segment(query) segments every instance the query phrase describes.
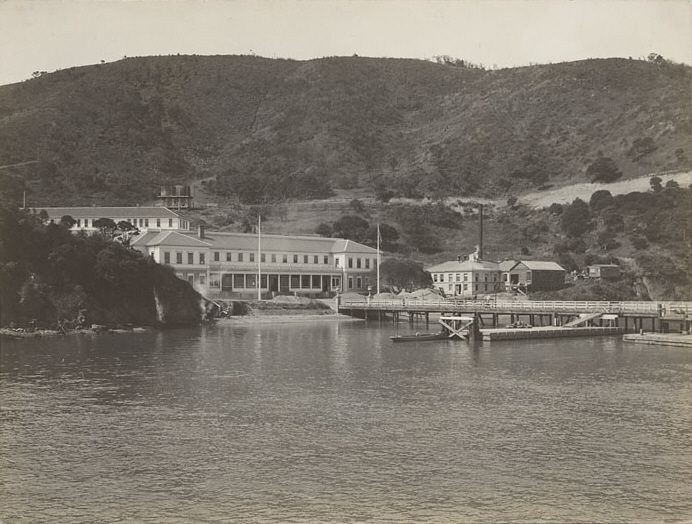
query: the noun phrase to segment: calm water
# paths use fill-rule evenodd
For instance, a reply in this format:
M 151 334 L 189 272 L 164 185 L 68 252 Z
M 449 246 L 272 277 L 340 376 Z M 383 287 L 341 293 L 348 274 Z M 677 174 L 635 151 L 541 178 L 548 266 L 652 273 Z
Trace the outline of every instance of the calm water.
M 109 335 L 2 342 L 0 405 L 0 520 L 11 522 L 200 522 L 514 522 L 537 521 L 602 522 L 676 522 L 692 519 L 692 353 L 688 349 L 630 345 L 615 338 L 484 344 L 474 348 L 462 342 L 430 342 L 419 345 L 390 344 L 391 326 L 324 323 L 316 325 L 230 326 L 130 335 Z

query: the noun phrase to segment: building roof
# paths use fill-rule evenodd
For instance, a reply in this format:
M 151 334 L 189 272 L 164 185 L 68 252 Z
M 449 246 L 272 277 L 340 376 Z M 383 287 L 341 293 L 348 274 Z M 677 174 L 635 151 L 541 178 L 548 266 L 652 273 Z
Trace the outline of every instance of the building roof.
M 512 269 L 517 263 L 517 261 L 513 260 L 506 260 L 499 263 L 499 269 L 502 271 L 508 271 Z
M 477 261 L 463 260 L 465 261 L 449 261 L 427 268 L 427 271 L 436 273 L 445 272 L 479 271 L 499 271 L 499 266 L 496 262 L 479 260 Z
M 132 243 L 133 246 L 151 246 L 164 244 L 178 246 L 191 246 L 208 247 L 212 249 L 237 250 L 252 251 L 258 248 L 258 234 L 206 231 L 203 239 L 199 239 L 196 232 L 168 231 L 161 232 L 152 230 L 147 230 Z M 262 251 L 313 253 L 337 253 L 376 254 L 377 250 L 353 241 L 336 238 L 261 234 Z
M 517 265 L 522 264 L 530 270 L 543 271 L 565 271 L 565 269 L 561 266 L 555 262 L 547 261 L 531 261 L 523 260 L 516 263 L 512 268 L 513 270 Z
M 39 209 L 44 210 L 48 213 L 49 217 L 55 217 L 60 218 L 63 216 L 68 215 L 75 219 L 80 218 L 120 218 L 124 219 L 131 218 L 179 218 L 178 214 L 165 207 L 158 207 L 154 206 L 144 207 L 137 206 L 131 207 L 44 207 Z
M 206 248 L 211 247 L 211 243 L 206 239 L 202 240 L 198 238 L 193 234 L 188 234 L 175 230 L 166 230 L 162 231 L 156 230 L 145 230 L 147 231 L 138 236 L 129 244 L 134 247 L 156 246 L 163 244 L 178 247 L 199 247 Z
M 619 266 L 616 264 L 593 264 L 586 267 L 592 268 L 590 267 L 599 268 L 618 268 L 619 270 Z

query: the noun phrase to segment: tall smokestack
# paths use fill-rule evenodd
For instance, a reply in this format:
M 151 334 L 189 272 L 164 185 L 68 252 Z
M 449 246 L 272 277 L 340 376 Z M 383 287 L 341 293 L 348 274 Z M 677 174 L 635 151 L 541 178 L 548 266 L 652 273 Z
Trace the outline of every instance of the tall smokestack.
M 478 256 L 479 260 L 483 260 L 483 204 L 479 204 L 479 245 Z

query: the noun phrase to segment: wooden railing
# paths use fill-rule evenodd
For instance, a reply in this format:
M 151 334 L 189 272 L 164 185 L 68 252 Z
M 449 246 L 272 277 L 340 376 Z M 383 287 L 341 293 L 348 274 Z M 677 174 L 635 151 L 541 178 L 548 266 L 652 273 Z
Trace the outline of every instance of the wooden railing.
M 657 315 L 674 313 L 679 314 L 692 314 L 692 302 L 671 302 L 617 301 L 613 302 L 603 301 L 506 301 L 484 300 L 447 300 L 431 301 L 408 298 L 380 300 L 374 299 L 342 299 L 339 303 L 339 309 L 353 309 L 389 311 L 409 311 L 432 312 L 453 311 L 468 312 L 472 311 L 487 312 L 531 313 L 562 312 L 570 314 L 589 313 L 628 314 Z

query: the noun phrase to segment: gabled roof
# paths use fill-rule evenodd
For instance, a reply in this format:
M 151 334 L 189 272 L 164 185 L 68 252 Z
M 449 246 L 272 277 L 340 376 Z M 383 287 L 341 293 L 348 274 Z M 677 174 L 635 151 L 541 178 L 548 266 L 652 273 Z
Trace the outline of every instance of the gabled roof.
M 68 215 L 74 218 L 110 218 L 114 219 L 141 218 L 179 218 L 178 214 L 165 207 L 158 207 L 154 206 L 144 207 L 137 206 L 133 207 L 88 207 L 44 207 L 39 209 L 45 210 L 51 218 L 60 218 L 63 216 Z
M 140 236 L 130 245 L 137 246 L 152 246 L 156 245 L 189 246 L 207 247 L 211 249 L 252 251 L 258 248 L 258 234 L 206 231 L 203 239 L 199 239 L 195 232 L 172 231 L 160 231 L 149 230 Z M 293 252 L 318 254 L 328 253 L 377 254 L 376 249 L 348 240 L 323 237 L 289 236 L 270 234 L 261 234 L 262 250 L 289 253 Z
M 499 271 L 499 264 L 491 261 L 481 261 L 483 260 L 475 261 L 465 260 L 463 261 L 450 261 L 439 264 L 426 269 L 429 272 L 451 272 L 474 271 Z
M 561 266 L 555 262 L 547 261 L 529 261 L 523 260 L 516 263 L 512 268 L 513 270 L 517 265 L 522 264 L 530 270 L 543 271 L 565 271 L 565 269 Z
M 164 245 L 176 247 L 198 247 L 207 248 L 211 247 L 211 243 L 206 239 L 202 240 L 191 234 L 186 234 L 182 232 L 174 230 L 158 231 L 154 231 L 148 230 L 147 232 L 139 236 L 131 242 L 131 246 L 136 247 Z
M 618 268 L 619 270 L 619 266 L 616 264 L 593 264 L 586 267 L 592 268 L 590 267 L 607 268 Z
M 513 260 L 506 260 L 499 263 L 499 269 L 502 271 L 506 271 L 504 272 L 511 270 L 517 263 L 517 261 Z

